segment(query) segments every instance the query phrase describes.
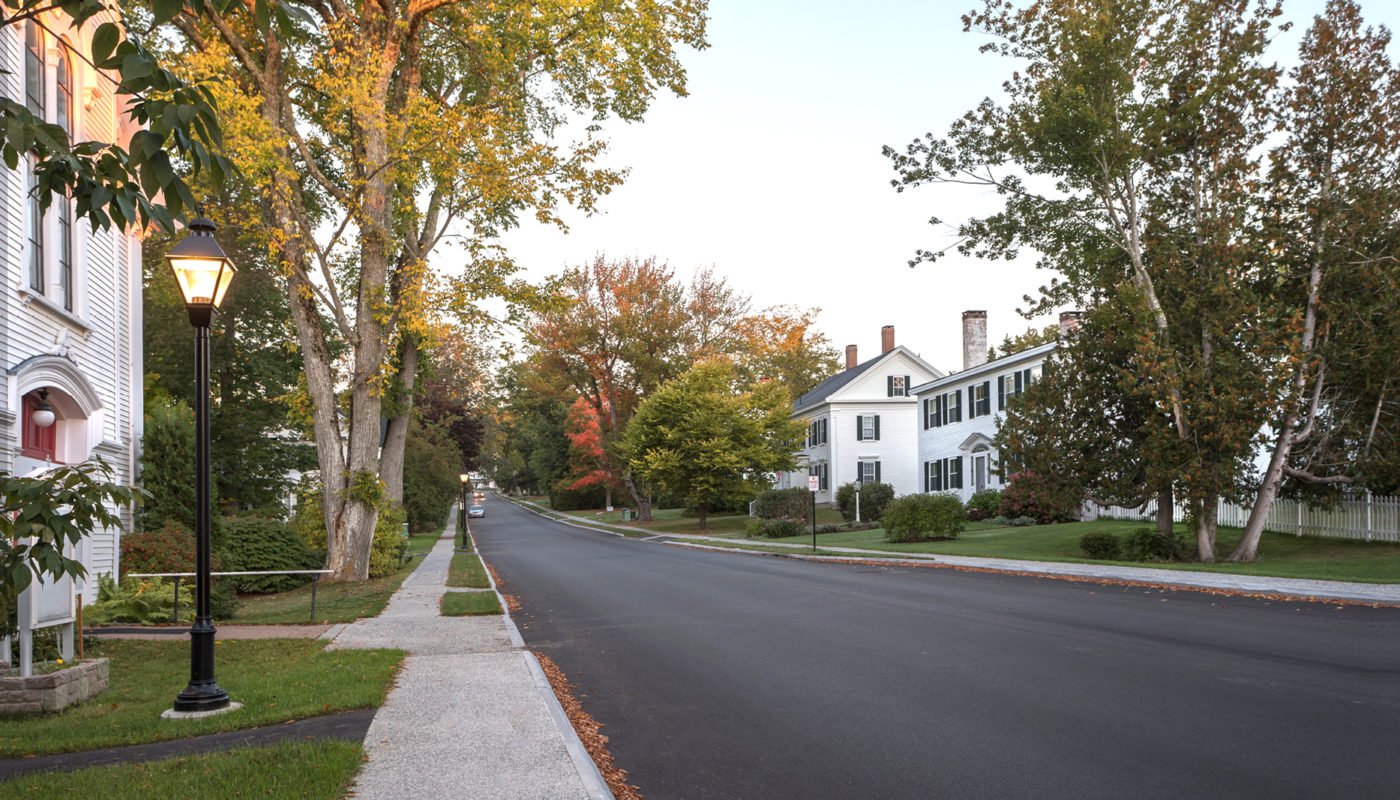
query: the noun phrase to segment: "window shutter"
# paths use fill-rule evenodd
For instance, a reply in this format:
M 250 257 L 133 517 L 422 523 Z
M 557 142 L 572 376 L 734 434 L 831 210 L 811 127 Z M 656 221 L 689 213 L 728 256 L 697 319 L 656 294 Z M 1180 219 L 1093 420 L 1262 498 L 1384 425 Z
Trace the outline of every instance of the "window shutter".
M 963 457 L 959 456 L 950 460 L 952 467 L 952 481 L 951 479 L 952 488 L 963 489 Z
M 863 441 L 863 417 L 859 415 L 856 416 L 857 436 L 857 441 Z
M 904 379 L 904 396 L 910 396 L 912 387 L 911 376 L 905 374 Z
M 982 405 L 981 412 L 985 415 L 990 413 L 990 380 L 982 382 L 982 394 L 981 401 Z
M 892 397 L 894 394 L 894 376 L 887 376 L 887 397 Z
M 881 465 L 879 461 L 874 461 L 874 483 L 881 483 Z
M 921 403 L 922 413 L 922 427 L 926 430 L 930 427 L 929 422 L 929 399 L 925 398 Z
M 1006 391 L 1005 382 L 1005 376 L 998 376 L 998 410 L 1005 410 Z
M 862 463 L 858 459 L 854 480 L 857 481 L 863 481 Z
M 929 478 L 929 462 L 923 462 L 924 493 L 929 492 L 929 487 L 930 483 Z
M 975 386 L 969 386 L 967 390 L 968 404 L 968 415 L 969 419 L 975 418 L 976 414 L 976 405 Z
M 878 414 L 874 416 L 874 440 L 879 442 L 880 438 L 880 417 Z

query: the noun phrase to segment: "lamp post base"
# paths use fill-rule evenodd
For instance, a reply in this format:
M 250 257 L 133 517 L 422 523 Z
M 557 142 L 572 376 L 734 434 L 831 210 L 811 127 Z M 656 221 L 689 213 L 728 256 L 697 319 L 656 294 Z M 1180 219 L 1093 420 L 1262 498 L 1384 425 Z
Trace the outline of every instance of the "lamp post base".
M 221 710 L 230 705 L 231 701 L 227 692 L 214 681 L 201 684 L 192 683 L 183 691 L 176 696 L 172 711 L 185 713 L 192 712 L 208 712 Z
M 198 719 L 235 711 L 243 707 L 241 703 L 235 702 L 230 702 L 217 709 L 197 711 L 182 711 L 174 709 L 168 709 L 162 712 L 161 717 L 165 719 Z
M 173 704 L 173 711 L 182 713 L 218 711 L 230 705 L 230 697 L 214 678 L 215 627 L 207 617 L 197 617 L 191 629 L 191 678 L 186 688 L 178 694 Z M 207 596 L 207 588 L 201 587 L 201 591 Z

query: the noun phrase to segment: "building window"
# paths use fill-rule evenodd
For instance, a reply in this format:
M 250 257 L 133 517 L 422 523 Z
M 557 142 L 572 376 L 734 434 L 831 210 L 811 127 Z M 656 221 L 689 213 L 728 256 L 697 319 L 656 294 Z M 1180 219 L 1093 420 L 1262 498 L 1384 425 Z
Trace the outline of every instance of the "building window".
M 990 381 L 986 381 L 968 387 L 968 413 L 969 419 L 991 414 L 990 397 Z
M 1029 388 L 1033 381 L 1033 368 L 1029 367 L 1011 374 L 998 377 L 998 409 L 1004 410 L 1009 399 L 1019 395 Z
M 829 465 L 823 463 L 809 466 L 809 476 L 813 476 L 819 478 L 819 491 L 825 491 L 829 490 Z
M 65 41 L 59 46 L 56 65 L 55 113 L 53 122 L 61 128 L 72 140 L 73 136 L 72 126 L 73 112 L 73 77 L 69 61 L 66 52 L 67 46 Z
M 907 397 L 910 381 L 910 376 L 887 376 L 887 397 Z
M 26 23 L 25 82 L 26 96 L 26 107 L 33 114 L 41 119 L 45 117 L 46 105 L 45 78 L 46 58 L 42 32 L 35 21 L 31 20 Z
M 828 439 L 826 418 L 821 418 L 810 422 L 807 437 L 807 446 L 809 447 L 826 444 Z
M 44 294 L 44 215 L 40 205 L 38 180 L 31 163 L 31 170 L 27 203 L 29 223 L 28 228 L 29 262 L 29 288 L 39 294 Z
M 861 415 L 857 417 L 857 441 L 877 441 L 880 437 L 880 432 L 879 415 Z
M 857 479 L 864 485 L 875 483 L 879 483 L 881 478 L 880 462 L 871 460 L 863 460 L 858 462 Z
M 963 488 L 963 481 L 962 456 L 924 462 L 925 478 L 925 492 L 940 492 Z

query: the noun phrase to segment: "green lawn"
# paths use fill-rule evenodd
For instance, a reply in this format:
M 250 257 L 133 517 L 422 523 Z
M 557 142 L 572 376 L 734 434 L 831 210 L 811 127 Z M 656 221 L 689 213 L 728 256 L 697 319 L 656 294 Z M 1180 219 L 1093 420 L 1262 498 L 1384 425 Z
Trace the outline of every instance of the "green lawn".
M 447 592 L 441 602 L 441 615 L 448 616 L 489 615 L 502 613 L 498 598 L 494 591 L 480 591 L 478 592 Z
M 439 532 L 410 536 L 408 551 L 413 557 L 394 574 L 361 582 L 331 582 L 322 580 L 318 586 L 315 622 L 322 623 L 352 622 L 360 618 L 377 616 L 385 607 L 390 597 L 439 539 Z M 309 622 L 311 588 L 309 584 L 290 591 L 264 595 L 242 595 L 236 613 L 228 622 L 232 624 L 269 624 L 286 623 L 305 624 Z
M 705 533 L 709 535 L 723 535 L 744 534 L 749 518 L 746 513 L 736 514 L 712 514 L 707 521 L 709 530 L 700 531 L 698 516 L 681 508 L 653 509 L 653 522 L 622 523 L 622 510 L 619 506 L 611 512 L 601 509 L 554 512 L 557 514 L 579 520 L 637 528 L 639 534 L 651 535 L 657 533 Z M 817 519 L 819 525 L 838 524 L 843 521 L 839 511 L 828 508 L 818 508 Z M 547 502 L 539 504 L 548 509 L 547 498 L 543 499 Z M 530 498 L 531 503 L 537 498 Z
M 473 588 L 484 589 L 490 586 L 486 572 L 479 557 L 471 553 L 458 552 L 454 554 L 451 560 L 447 580 L 445 586 L 459 588 Z
M 1099 521 L 1023 527 L 997 527 L 987 522 L 971 523 L 958 540 L 899 544 L 885 543 L 883 529 L 818 535 L 818 546 L 843 546 L 895 552 L 914 552 L 1032 560 L 1094 563 L 1310 579 L 1387 583 L 1400 582 L 1400 544 L 1376 543 L 1265 533 L 1261 542 L 1259 560 L 1250 564 L 1150 563 L 1088 560 L 1078 546 L 1079 537 L 1088 532 L 1107 532 L 1121 535 L 1151 524 L 1138 521 L 1120 520 Z M 1218 535 L 1217 556 L 1227 556 L 1241 535 L 1241 529 L 1221 528 Z M 771 540 L 778 543 L 809 544 L 810 535 Z
M 159 717 L 189 681 L 190 644 L 183 639 L 175 641 L 106 640 L 89 649 L 88 655 L 111 658 L 109 688 L 95 698 L 59 713 L 28 715 L 0 722 L 0 757 L 18 757 L 157 741 L 276 723 L 334 712 L 382 705 L 404 653 L 396 650 L 323 650 L 325 643 L 313 640 L 220 640 L 216 648 L 216 675 L 219 683 L 244 708 L 224 714 L 196 720 L 164 720 Z
M 142 763 L 89 768 L 67 773 L 35 774 L 0 783 L 0 793 L 7 798 L 99 797 L 109 800 L 140 800 L 201 797 L 235 800 L 258 798 L 312 798 L 316 800 L 334 800 L 343 796 L 352 783 L 362 761 L 362 746 L 355 742 L 329 741 L 309 743 L 286 743 L 273 746 L 242 748 L 230 751 Z

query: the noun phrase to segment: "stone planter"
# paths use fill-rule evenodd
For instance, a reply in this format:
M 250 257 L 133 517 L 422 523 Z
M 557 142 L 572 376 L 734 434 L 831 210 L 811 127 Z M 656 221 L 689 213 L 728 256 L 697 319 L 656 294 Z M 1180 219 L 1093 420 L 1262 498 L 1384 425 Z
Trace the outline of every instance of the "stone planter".
M 86 661 L 50 673 L 23 678 L 17 676 L 14 669 L 0 668 L 0 716 L 39 712 L 55 712 L 93 697 L 108 687 L 109 659 L 100 658 Z

